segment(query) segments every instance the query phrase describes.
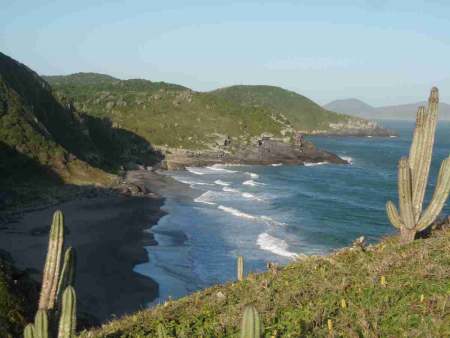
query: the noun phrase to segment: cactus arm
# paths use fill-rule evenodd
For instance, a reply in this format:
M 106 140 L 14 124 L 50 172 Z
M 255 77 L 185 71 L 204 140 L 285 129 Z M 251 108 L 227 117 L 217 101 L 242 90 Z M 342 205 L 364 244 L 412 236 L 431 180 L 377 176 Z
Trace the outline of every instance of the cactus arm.
M 34 337 L 37 338 L 49 338 L 48 327 L 48 319 L 47 314 L 45 310 L 38 310 L 35 317 L 34 332 Z
M 65 252 L 64 257 L 64 261 L 60 279 L 59 279 L 57 295 L 56 297 L 58 304 L 64 290 L 69 286 L 74 286 L 75 275 L 76 263 L 76 254 L 75 250 L 70 246 Z
M 415 224 L 412 203 L 411 177 L 409 165 L 409 162 L 407 158 L 403 158 L 399 161 L 398 172 L 398 191 L 399 197 L 400 215 L 406 228 L 413 229 Z
M 386 209 L 389 220 L 394 227 L 401 229 L 404 225 L 399 215 L 396 207 L 393 202 L 389 201 L 386 204 Z
M 417 112 L 416 118 L 416 122 L 412 141 L 410 149 L 409 158 L 409 162 L 411 170 L 412 182 L 413 187 L 417 178 L 418 178 L 416 174 L 419 163 L 421 160 L 422 151 L 420 151 L 420 147 L 421 147 L 423 143 L 422 141 L 422 137 L 424 133 L 425 122 L 426 118 L 426 112 L 424 106 L 420 106 Z
M 442 163 L 440 168 L 436 185 L 435 190 L 433 194 L 432 200 L 420 219 L 417 226 L 418 231 L 421 231 L 427 228 L 437 217 L 441 211 L 449 195 L 450 191 L 450 155 Z
M 24 338 L 35 338 L 35 333 L 34 326 L 33 324 L 29 324 L 25 327 L 24 332 Z
M 417 167 L 414 168 L 413 192 L 412 202 L 414 209 L 415 221 L 417 222 L 422 211 L 423 204 L 430 168 L 436 128 L 438 117 L 438 110 L 439 96 L 438 89 L 434 87 L 431 91 L 428 103 L 428 110 L 426 114 L 424 127 L 420 129 L 422 136 L 420 141 L 420 145 L 417 155 L 416 163 Z
M 75 337 L 76 321 L 76 295 L 73 287 L 69 286 L 65 289 L 63 294 L 62 301 L 62 307 L 60 319 L 59 323 L 58 338 L 71 338 Z
M 241 331 L 240 338 L 260 338 L 263 330 L 259 315 L 257 311 L 254 306 L 246 306 L 245 308 L 243 317 L 241 325 Z
M 52 226 L 51 226 L 49 242 L 46 260 L 44 269 L 42 286 L 39 303 L 39 309 L 44 310 L 53 309 L 55 303 L 59 274 L 63 241 L 63 231 L 64 225 L 62 212 L 58 210 L 54 213 Z

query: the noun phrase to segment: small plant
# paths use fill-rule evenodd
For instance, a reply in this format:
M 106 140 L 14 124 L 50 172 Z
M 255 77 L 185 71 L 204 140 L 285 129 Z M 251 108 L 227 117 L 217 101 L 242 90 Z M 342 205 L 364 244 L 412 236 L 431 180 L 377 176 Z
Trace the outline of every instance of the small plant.
M 417 233 L 427 229 L 436 219 L 440 213 L 448 197 L 450 190 L 450 156 L 443 161 L 440 168 L 436 185 L 431 201 L 425 211 L 423 211 L 423 203 L 430 169 L 435 133 L 438 117 L 438 113 L 439 95 L 438 90 L 435 86 L 431 91 L 428 103 L 428 110 L 421 106 L 417 113 L 416 124 L 410 150 L 409 157 L 403 157 L 400 161 L 398 167 L 398 178 L 399 212 L 394 204 L 390 201 L 387 202 L 386 207 L 388 217 L 392 225 L 400 230 L 401 240 L 404 243 L 412 242 L 415 238 Z
M 243 256 L 238 256 L 237 259 L 237 279 L 238 281 L 242 281 L 244 277 L 244 261 Z
M 262 336 L 263 328 L 259 315 L 255 307 L 249 305 L 245 307 L 242 321 L 241 326 L 241 331 L 240 338 L 259 338 Z

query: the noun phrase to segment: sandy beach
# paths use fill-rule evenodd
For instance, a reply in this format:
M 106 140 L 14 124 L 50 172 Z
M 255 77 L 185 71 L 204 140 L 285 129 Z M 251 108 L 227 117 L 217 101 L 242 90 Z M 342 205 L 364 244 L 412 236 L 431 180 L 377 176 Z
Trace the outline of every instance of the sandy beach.
M 148 257 L 144 247 L 155 243 L 151 235 L 143 231 L 155 224 L 165 214 L 161 209 L 165 199 L 155 194 L 143 197 L 134 197 L 113 193 L 61 203 L 56 206 L 28 212 L 18 216 L 0 230 L 0 248 L 10 253 L 17 267 L 21 269 L 28 269 L 36 280 L 40 281 L 47 248 L 49 227 L 54 210 L 60 209 L 64 212 L 66 229 L 66 244 L 75 247 L 77 254 L 77 266 L 76 287 L 79 304 L 79 310 L 93 316 L 101 322 L 105 320 L 141 309 L 158 295 L 158 284 L 151 279 L 133 271 L 134 265 L 148 261 Z M 153 181 L 158 182 L 159 186 L 170 184 L 170 180 L 162 179 L 160 175 L 147 172 L 145 176 L 150 189 Z

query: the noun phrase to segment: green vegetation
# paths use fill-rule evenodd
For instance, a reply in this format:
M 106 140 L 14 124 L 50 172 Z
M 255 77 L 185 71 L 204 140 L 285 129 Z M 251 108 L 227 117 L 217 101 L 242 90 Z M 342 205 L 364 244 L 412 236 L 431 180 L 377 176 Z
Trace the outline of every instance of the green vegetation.
M 405 157 L 400 160 L 398 174 L 398 193 L 399 197 L 400 215 L 394 204 L 390 200 L 386 205 L 387 214 L 391 223 L 400 230 L 403 242 L 413 241 L 417 233 L 425 230 L 434 222 L 439 215 L 448 197 L 450 190 L 450 156 L 443 161 L 439 172 L 436 187 L 431 202 L 422 214 L 423 203 L 425 195 L 432 156 L 435 132 L 438 118 L 438 109 L 439 97 L 437 88 L 432 88 L 429 100 L 428 112 L 423 106 L 418 109 L 416 125 L 410 150 L 409 158 Z
M 146 140 L 124 129 L 114 128 L 111 121 L 105 118 L 101 119 L 78 112 L 68 100 L 56 100 L 48 83 L 30 69 L 0 52 L 0 189 L 3 195 L 0 196 L 0 209 L 29 205 L 37 200 L 53 200 L 66 190 L 60 188 L 65 184 L 110 186 L 117 181 L 116 175 L 122 166 L 126 166 L 129 162 L 145 165 L 152 165 L 160 160 L 162 155 L 154 150 Z
M 159 82 L 153 82 L 145 80 L 119 80 L 105 75 L 89 73 L 80 73 L 67 76 L 48 76 L 44 78 L 51 84 L 60 100 L 72 100 L 76 109 L 92 116 L 112 119 L 114 126 L 119 126 L 136 134 L 156 145 L 174 148 L 199 149 L 214 147 L 216 141 L 225 135 L 232 137 L 236 143 L 244 144 L 263 133 L 270 133 L 277 137 L 290 137 L 294 130 L 310 131 L 330 129 L 330 123 L 343 123 L 363 120 L 327 111 L 312 101 L 298 94 L 277 87 L 261 86 L 236 86 L 205 93 L 196 92 L 181 86 Z
M 345 123 L 350 120 L 359 120 L 349 116 L 328 111 L 323 108 L 311 100 L 299 94 L 278 87 L 261 85 L 243 86 L 245 85 L 237 85 L 210 92 L 213 94 L 244 106 L 253 107 L 263 107 L 269 110 L 273 114 L 281 114 L 281 119 L 290 124 L 294 129 L 309 132 L 315 130 L 329 130 L 329 123 Z
M 82 333 L 80 337 L 154 337 L 160 324 L 164 325 L 169 337 L 236 337 L 239 331 L 239 324 L 246 304 L 253 304 L 259 313 L 264 327 L 264 337 L 325 337 L 329 335 L 329 319 L 335 337 L 448 337 L 450 333 L 450 304 L 448 300 L 450 289 L 450 229 L 433 232 L 430 238 L 417 240 L 405 245 L 401 244 L 398 237 L 390 237 L 371 247 L 357 246 L 345 249 L 328 256 L 313 256 L 266 273 L 249 275 L 241 282 L 234 282 L 212 287 L 175 301 L 169 301 L 153 309 L 145 310 L 106 324 L 100 329 Z

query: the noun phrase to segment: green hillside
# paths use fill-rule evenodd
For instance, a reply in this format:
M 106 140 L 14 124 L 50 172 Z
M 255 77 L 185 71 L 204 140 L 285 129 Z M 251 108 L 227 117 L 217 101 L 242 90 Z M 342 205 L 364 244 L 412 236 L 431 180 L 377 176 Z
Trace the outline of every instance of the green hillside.
M 151 164 L 159 160 L 160 156 L 152 148 L 148 142 L 138 136 L 119 128 L 113 128 L 110 119 L 101 119 L 78 112 L 69 101 L 62 98 L 56 99 L 53 95 L 50 85 L 29 68 L 0 52 L 0 192 L 0 209 L 6 205 L 27 203 L 37 199 L 50 189 L 65 183 L 81 185 L 89 184 L 108 185 L 115 181 L 114 175 L 122 165 L 130 161 L 146 164 Z
M 353 119 L 349 116 L 328 111 L 323 108 L 308 98 L 294 92 L 278 87 L 262 85 L 237 85 L 216 90 L 210 93 L 248 107 L 263 107 L 268 109 L 274 113 L 281 113 L 290 123 L 295 130 L 309 131 L 321 129 L 328 130 L 330 123 L 346 122 Z
M 348 248 L 329 256 L 311 256 L 294 263 L 260 274 L 251 274 L 244 281 L 215 286 L 175 301 L 169 301 L 159 306 L 105 324 L 102 328 L 81 334 L 81 337 L 115 338 L 122 337 L 155 337 L 159 322 L 163 324 L 169 337 L 238 337 L 239 327 L 245 304 L 254 304 L 261 316 L 264 326 L 264 337 L 450 337 L 450 323 L 448 293 L 450 289 L 449 269 L 450 263 L 450 229 L 443 231 L 438 231 L 430 238 L 415 241 L 407 245 L 400 245 L 396 237 L 387 238 L 379 244 L 364 249 L 360 247 Z M 329 319 L 333 327 L 330 333 Z
M 50 76 L 44 77 L 53 87 L 59 97 L 67 97 L 73 100 L 75 107 L 79 110 L 96 117 L 110 117 L 116 126 L 120 126 L 141 136 L 156 145 L 190 149 L 202 149 L 206 148 L 222 135 L 228 135 L 246 143 L 252 136 L 258 136 L 264 132 L 268 132 L 279 136 L 284 126 L 280 123 L 274 120 L 268 110 L 262 107 L 246 107 L 222 97 L 208 93 L 200 93 L 181 86 L 159 82 L 153 82 L 145 80 L 117 80 L 101 74 L 96 75 L 84 73 L 80 73 L 64 77 L 60 76 Z

